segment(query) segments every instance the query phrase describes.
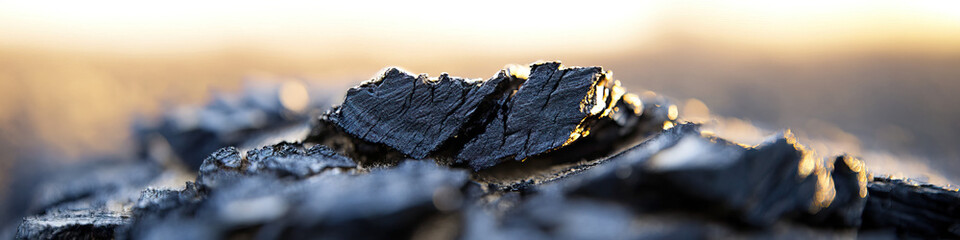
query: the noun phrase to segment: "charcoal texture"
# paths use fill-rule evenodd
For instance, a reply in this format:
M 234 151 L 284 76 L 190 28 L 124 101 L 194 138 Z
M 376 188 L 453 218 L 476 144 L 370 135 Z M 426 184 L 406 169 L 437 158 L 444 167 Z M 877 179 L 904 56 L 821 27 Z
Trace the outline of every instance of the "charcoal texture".
M 396 69 L 387 69 L 382 76 L 349 90 L 343 103 L 324 118 L 355 137 L 369 142 L 383 144 L 416 159 L 422 159 L 439 150 L 444 143 L 451 141 L 449 147 L 456 148 L 449 156 L 456 163 L 465 164 L 477 170 L 491 167 L 506 159 L 520 160 L 557 149 L 589 135 L 591 129 L 600 118 L 607 118 L 622 96 L 623 90 L 598 67 L 562 67 L 559 62 L 531 64 L 528 77 L 516 77 L 505 71 L 486 81 L 474 81 L 452 78 L 445 74 L 433 81 L 423 74 L 417 77 Z
M 219 147 L 207 152 L 195 169 L 146 157 L 136 161 L 87 163 L 37 179 L 37 190 L 24 197 L 30 204 L 13 237 L 20 239 L 687 239 L 718 238 L 757 239 L 784 238 L 960 238 L 960 193 L 943 187 L 882 177 L 871 177 L 864 162 L 851 155 L 822 158 L 806 148 L 787 130 L 756 146 L 745 146 L 699 130 L 702 126 L 679 119 L 669 99 L 652 93 L 643 98 L 627 92 L 599 67 L 563 67 L 557 62 L 544 62 L 525 68 L 510 68 L 485 81 L 455 78 L 444 74 L 434 80 L 390 67 L 379 77 L 348 90 L 343 103 L 312 120 L 308 135 L 299 141 L 226 147 L 221 139 L 190 138 Z M 248 130 L 270 135 L 282 120 Z
M 494 119 L 488 123 L 482 133 L 469 141 L 457 155 L 457 160 L 467 162 L 476 169 L 489 167 L 499 163 L 500 159 L 509 158 L 519 160 L 559 148 L 580 137 L 589 126 L 592 117 L 599 115 L 619 99 L 612 99 L 606 95 L 612 81 L 608 82 L 601 69 L 597 67 L 587 68 L 572 68 L 562 69 L 559 63 L 536 64 L 531 67 L 529 77 L 512 96 L 507 98 L 501 103 Z
M 249 175 L 271 175 L 279 177 L 287 177 L 302 179 L 319 173 L 325 170 L 335 168 L 353 168 L 357 166 L 353 160 L 338 154 L 323 145 L 316 145 L 307 149 L 298 144 L 281 143 L 276 145 L 264 147 L 248 151 L 242 156 L 235 147 L 229 147 L 218 150 L 204 161 L 200 168 L 199 182 L 207 184 L 215 184 L 218 179 Z
M 423 158 L 435 150 L 445 141 L 457 134 L 468 123 L 482 113 L 481 104 L 487 104 L 503 93 L 512 78 L 503 73 L 486 81 L 465 80 L 458 78 L 452 78 L 445 74 L 433 81 L 425 75 L 415 76 L 395 68 L 389 68 L 377 79 L 348 90 L 344 103 L 329 116 L 329 120 L 335 122 L 347 132 L 367 141 L 388 145 L 414 158 Z
M 79 210 L 81 211 L 56 211 L 37 216 L 33 216 L 25 218 L 18 229 L 17 239 L 109 239 L 113 238 L 117 229 L 128 223 L 127 217 L 115 213 L 107 212 L 100 212 Z
M 900 236 L 931 238 L 960 238 L 960 194 L 955 190 L 951 190 L 928 184 L 923 184 L 905 180 L 882 178 L 875 178 L 868 186 L 870 197 L 867 202 L 863 215 L 864 225 L 868 228 L 894 228 Z
M 574 192 L 581 195 L 627 202 L 658 209 L 671 208 L 699 208 L 696 206 L 709 206 L 704 212 L 712 212 L 721 217 L 755 227 L 770 227 L 779 220 L 789 216 L 815 215 L 820 217 L 806 216 L 818 223 L 829 220 L 836 220 L 830 226 L 843 227 L 857 227 L 866 195 L 865 168 L 850 169 L 847 162 L 862 164 L 859 160 L 843 157 L 838 169 L 830 169 L 804 151 L 791 135 L 782 135 L 756 147 L 746 147 L 718 138 L 701 134 L 696 124 L 682 124 L 665 131 L 660 135 L 607 160 L 600 166 L 581 173 L 586 176 L 575 184 Z

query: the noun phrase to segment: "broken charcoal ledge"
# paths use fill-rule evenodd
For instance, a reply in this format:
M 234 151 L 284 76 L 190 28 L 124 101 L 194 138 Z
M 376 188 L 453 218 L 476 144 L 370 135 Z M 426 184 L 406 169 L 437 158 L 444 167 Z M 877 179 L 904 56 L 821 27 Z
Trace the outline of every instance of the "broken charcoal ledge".
M 445 73 L 433 78 L 390 67 L 373 79 L 348 90 L 341 104 L 303 122 L 309 133 L 297 141 L 246 147 L 226 145 L 244 140 L 216 138 L 232 129 L 189 133 L 163 128 L 181 164 L 152 159 L 154 148 L 142 148 L 141 160 L 131 164 L 103 164 L 51 179 L 16 230 L 16 239 L 313 239 L 317 238 L 354 239 L 510 239 L 785 238 L 841 238 L 874 237 L 960 238 L 960 194 L 955 190 L 906 180 L 870 176 L 865 162 L 849 155 L 819 158 L 805 147 L 787 130 L 755 146 L 746 146 L 700 130 L 700 124 L 686 122 L 670 111 L 672 104 L 666 97 L 630 94 L 610 73 L 599 67 L 566 67 L 558 62 L 539 62 L 526 67 L 510 67 L 485 80 L 453 77 Z M 194 180 L 175 188 L 153 185 L 184 166 L 196 173 Z M 271 126 L 238 129 L 234 136 L 271 136 L 279 126 L 296 126 L 296 120 L 275 120 Z M 149 146 L 152 139 L 142 137 L 140 146 Z

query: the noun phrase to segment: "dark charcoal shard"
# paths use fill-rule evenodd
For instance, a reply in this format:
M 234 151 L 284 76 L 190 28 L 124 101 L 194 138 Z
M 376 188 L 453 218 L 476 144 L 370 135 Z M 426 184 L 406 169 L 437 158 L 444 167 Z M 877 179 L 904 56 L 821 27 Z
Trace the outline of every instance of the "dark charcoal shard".
M 493 167 L 476 172 L 474 178 L 478 182 L 485 184 L 490 188 L 501 190 L 519 190 L 556 180 L 599 164 L 612 155 L 622 152 L 639 144 L 644 144 L 663 130 L 664 123 L 671 122 L 668 116 L 667 109 L 670 103 L 661 97 L 647 99 L 642 101 L 635 95 L 627 93 L 615 106 L 608 118 L 601 118 L 591 127 L 589 136 L 583 137 L 571 144 L 554 151 L 531 157 L 522 162 L 512 161 L 504 162 Z M 615 84 L 614 89 L 618 89 Z
M 141 217 L 152 214 L 155 215 L 159 213 L 166 213 L 173 209 L 188 210 L 185 206 L 194 205 L 206 197 L 209 192 L 210 188 L 196 182 L 187 182 L 183 189 L 154 188 L 148 187 L 141 192 L 139 197 L 132 207 L 132 212 L 135 217 Z
M 200 168 L 198 182 L 208 185 L 216 185 L 218 180 L 235 178 L 239 176 L 268 174 L 280 177 L 291 177 L 297 179 L 302 179 L 322 172 L 329 169 L 342 168 L 353 168 L 358 167 L 353 160 L 338 154 L 323 145 L 315 145 L 305 150 L 301 144 L 284 143 L 274 145 L 248 151 L 243 155 L 234 147 L 223 148 L 214 153 L 204 161 Z
M 907 180 L 883 178 L 877 177 L 867 185 L 870 196 L 867 201 L 863 214 L 863 224 L 866 229 L 884 229 L 891 228 L 896 229 L 897 234 L 902 237 L 921 238 L 960 238 L 960 194 L 956 190 L 944 188 L 928 184 L 917 183 Z
M 482 113 L 481 104 L 499 96 L 512 79 L 502 72 L 495 77 L 485 81 L 468 80 L 457 78 L 452 78 L 445 74 L 436 79 L 430 79 L 425 75 L 415 76 L 395 68 L 389 68 L 378 78 L 349 90 L 342 105 L 329 114 L 328 119 L 341 127 L 347 132 L 367 141 L 384 144 L 412 157 L 421 159 L 437 149 L 443 142 L 457 134 L 475 116 Z
M 793 216 L 819 215 L 815 220 L 824 221 L 828 218 L 840 218 L 831 226 L 846 227 L 857 227 L 865 195 L 865 169 L 845 167 L 854 164 L 863 164 L 859 160 L 846 158 L 840 169 L 830 169 L 796 143 L 792 136 L 786 135 L 755 147 L 745 147 L 711 136 L 701 135 L 696 124 L 681 124 L 664 132 L 660 135 L 607 160 L 596 168 L 584 171 L 581 179 L 575 180 L 573 192 L 582 195 L 624 201 L 654 209 L 707 207 L 704 211 L 709 211 L 751 226 L 764 227 L 772 225 L 782 218 Z
M 54 211 L 41 215 L 28 217 L 23 220 L 18 229 L 16 239 L 110 239 L 114 238 L 115 230 L 128 223 L 128 217 L 114 212 L 105 212 L 84 210 L 70 211 L 65 210 L 61 211 Z
M 279 154 L 264 156 L 262 150 L 255 155 L 251 155 L 248 151 L 247 157 L 251 164 L 247 171 L 258 171 L 256 169 L 263 169 L 267 171 L 274 172 L 281 176 L 292 176 L 298 178 L 304 178 L 316 174 L 326 169 L 339 168 L 354 168 L 358 166 L 353 160 L 338 154 L 326 147 L 321 145 L 315 145 L 302 154 Z
M 583 68 L 579 67 L 562 68 L 558 61 L 531 65 L 529 77 L 511 75 L 506 69 L 487 81 L 471 81 L 442 75 L 434 81 L 423 75 L 417 77 L 396 69 L 388 69 L 378 78 L 349 90 L 343 104 L 322 118 L 326 122 L 331 122 L 350 135 L 367 142 L 385 145 L 415 159 L 422 159 L 434 153 L 441 159 L 451 159 L 455 163 L 468 165 L 477 170 L 493 166 L 505 159 L 523 160 L 529 157 L 555 150 L 588 136 L 601 119 L 609 119 L 621 125 L 634 125 L 633 120 L 643 112 L 632 108 L 641 105 L 639 101 L 629 102 L 621 101 L 624 90 L 598 67 Z M 613 111 L 619 104 L 623 106 L 624 110 Z M 630 128 L 625 128 L 624 134 L 632 132 Z
M 532 64 L 529 77 L 512 96 L 504 99 L 496 113 L 496 118 L 489 122 L 483 132 L 466 143 L 456 157 L 458 162 L 467 162 L 475 169 L 489 168 L 507 157 L 518 160 L 557 149 L 589 134 L 589 127 L 602 115 L 609 112 L 620 96 L 613 97 L 609 90 L 613 85 L 613 81 L 607 78 L 599 67 L 583 68 L 562 68 L 558 62 Z

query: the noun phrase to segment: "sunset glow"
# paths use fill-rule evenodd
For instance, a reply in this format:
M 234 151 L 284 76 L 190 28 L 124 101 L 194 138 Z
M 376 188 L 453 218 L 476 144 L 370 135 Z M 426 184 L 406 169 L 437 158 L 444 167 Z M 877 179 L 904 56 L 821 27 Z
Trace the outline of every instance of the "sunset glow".
M 830 1 L 824 0 L 793 2 L 765 1 L 591 1 L 587 3 L 572 1 L 549 2 L 529 1 L 486 1 L 482 4 L 444 1 L 420 1 L 412 3 L 349 1 L 326 3 L 287 1 L 272 3 L 221 1 L 204 2 L 172 1 L 143 4 L 126 1 L 105 0 L 91 2 L 29 1 L 0 3 L 0 31 L 6 33 L 0 42 L 4 46 L 119 52 L 141 52 L 200 51 L 226 47 L 248 47 L 304 54 L 350 54 L 354 51 L 385 50 L 400 54 L 416 51 L 434 55 L 462 54 L 466 49 L 524 54 L 540 52 L 613 52 L 626 48 L 647 48 L 677 35 L 773 51 L 799 52 L 850 49 L 898 48 L 931 51 L 960 51 L 960 3 L 953 1 Z M 364 47 L 344 49 L 355 44 Z

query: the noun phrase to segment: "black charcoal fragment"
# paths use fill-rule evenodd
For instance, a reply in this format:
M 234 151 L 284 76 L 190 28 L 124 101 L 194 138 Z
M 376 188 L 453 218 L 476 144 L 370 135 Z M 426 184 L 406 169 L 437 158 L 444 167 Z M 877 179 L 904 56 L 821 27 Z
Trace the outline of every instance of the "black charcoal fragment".
M 502 101 L 494 119 L 488 123 L 481 134 L 469 140 L 456 157 L 457 161 L 466 162 L 475 169 L 488 168 L 507 158 L 518 160 L 553 150 L 569 144 L 588 134 L 593 123 L 612 109 L 621 96 L 611 96 L 611 89 L 614 84 L 599 67 L 581 68 L 563 68 L 556 62 L 531 65 L 528 79 L 522 84 L 516 92 Z
M 251 236 L 261 239 L 348 238 L 393 238 L 411 235 L 413 230 L 424 220 L 443 212 L 458 208 L 462 203 L 459 197 L 445 198 L 440 193 L 449 192 L 457 196 L 466 183 L 468 174 L 464 171 L 446 169 L 431 162 L 410 160 L 390 169 L 377 169 L 361 174 L 326 174 L 291 182 L 269 175 L 250 175 L 241 177 L 231 182 L 223 182 L 216 186 L 206 186 L 210 192 L 198 200 L 188 200 L 184 205 L 183 192 L 163 191 L 158 194 L 148 193 L 141 199 L 143 212 L 139 214 L 140 218 L 127 233 L 134 239 L 170 236 L 182 236 L 182 231 L 192 236 L 202 236 L 218 238 L 229 238 Z M 194 210 L 169 213 L 145 210 L 178 205 L 188 206 Z
M 425 75 L 415 76 L 395 68 L 389 68 L 378 78 L 348 90 L 344 102 L 326 118 L 335 123 L 352 135 L 370 142 L 384 144 L 414 158 L 422 159 L 435 150 L 445 141 L 458 133 L 471 120 L 483 112 L 482 104 L 500 96 L 511 81 L 517 81 L 502 72 L 495 77 L 485 81 L 452 78 L 445 74 L 436 79 L 430 79 Z
M 919 183 L 907 180 L 876 177 L 867 186 L 870 195 L 863 212 L 863 224 L 866 229 L 895 229 L 899 236 L 905 238 L 960 238 L 960 194 L 954 189 L 948 189 L 929 184 Z
M 583 172 L 584 177 L 573 185 L 579 185 L 572 190 L 578 194 L 630 202 L 644 208 L 678 208 L 695 209 L 706 206 L 704 210 L 754 227 L 767 227 L 786 217 L 816 214 L 821 217 L 808 217 L 816 221 L 836 220 L 832 226 L 843 227 L 859 227 L 858 213 L 862 211 L 866 185 L 865 168 L 848 166 L 863 163 L 858 160 L 847 158 L 838 165 L 840 169 L 829 169 L 818 159 L 798 145 L 792 135 L 784 135 L 755 147 L 746 147 L 711 136 L 701 134 L 695 124 L 682 124 L 665 131 L 660 135 L 607 160 L 598 167 Z
M 475 81 L 452 78 L 444 74 L 434 81 L 423 75 L 417 77 L 396 69 L 388 69 L 378 78 L 349 90 L 343 104 L 324 116 L 322 120 L 333 124 L 352 136 L 369 143 L 382 144 L 415 159 L 422 159 L 433 154 L 440 159 L 451 159 L 453 163 L 467 165 L 477 170 L 491 167 L 507 159 L 520 160 L 559 149 L 591 134 L 591 130 L 606 121 L 616 123 L 618 136 L 632 133 L 638 117 L 643 112 L 639 98 L 621 99 L 626 92 L 599 67 L 562 67 L 558 61 L 530 65 L 528 76 L 518 76 L 505 70 L 487 81 Z
M 101 211 L 79 210 L 72 211 L 68 210 L 61 211 L 52 211 L 42 215 L 26 217 L 18 228 L 16 239 L 110 239 L 114 238 L 116 229 L 121 227 L 129 222 L 128 217 L 115 212 Z
M 283 143 L 247 151 L 244 156 L 234 147 L 222 148 L 208 157 L 200 167 L 198 182 L 207 185 L 216 185 L 219 179 L 234 179 L 242 176 L 255 175 L 270 175 L 282 178 L 289 177 L 296 179 L 301 179 L 309 177 L 330 169 L 345 169 L 358 167 L 353 160 L 338 154 L 323 145 L 315 145 L 306 149 L 301 144 Z

